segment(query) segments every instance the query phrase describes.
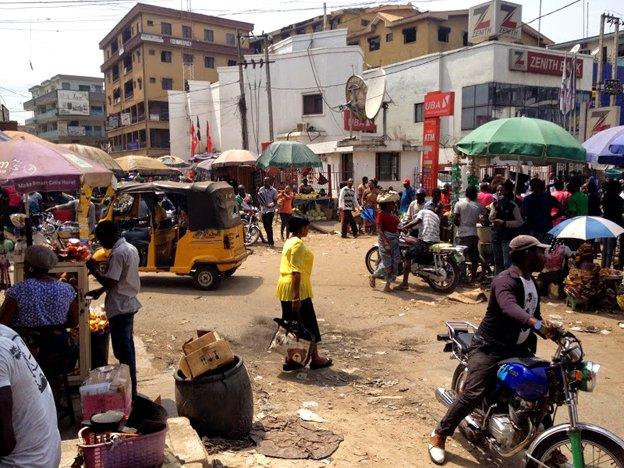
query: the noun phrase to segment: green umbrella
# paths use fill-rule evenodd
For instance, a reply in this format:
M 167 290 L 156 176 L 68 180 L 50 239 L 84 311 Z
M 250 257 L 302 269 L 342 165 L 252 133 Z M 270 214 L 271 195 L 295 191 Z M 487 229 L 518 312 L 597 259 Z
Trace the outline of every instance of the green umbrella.
M 322 163 L 319 157 L 306 145 L 298 142 L 288 141 L 278 141 L 272 143 L 262 154 L 257 160 L 257 164 L 260 168 L 265 169 L 269 167 L 284 168 L 299 168 L 322 167 Z
M 550 163 L 559 161 L 585 163 L 586 159 L 586 151 L 578 141 L 562 127 L 554 123 L 539 119 L 520 117 L 493 120 L 479 127 L 461 139 L 454 147 L 457 152 L 470 156 L 481 157 L 511 156 L 515 159 L 530 160 L 537 162 Z

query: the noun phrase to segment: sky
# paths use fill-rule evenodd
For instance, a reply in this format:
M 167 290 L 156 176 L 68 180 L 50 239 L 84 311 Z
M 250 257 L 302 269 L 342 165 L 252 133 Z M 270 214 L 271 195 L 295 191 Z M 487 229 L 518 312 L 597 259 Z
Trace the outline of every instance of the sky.
M 100 70 L 102 55 L 98 43 L 135 4 L 133 0 L 0 0 L 0 101 L 11 110 L 11 118 L 21 123 L 32 114 L 23 111 L 23 103 L 30 98 L 29 88 L 57 74 L 70 74 L 102 77 Z M 212 0 L 146 0 L 142 3 L 187 10 L 189 5 L 194 12 L 224 17 L 254 23 L 256 33 L 274 30 L 286 25 L 323 14 L 323 2 L 314 0 L 231 0 L 227 2 Z M 600 13 L 607 12 L 624 17 L 624 6 L 612 0 L 577 0 L 573 5 L 541 18 L 541 32 L 556 42 L 563 42 L 583 37 L 583 11 L 585 3 L 589 5 L 588 34 L 592 36 L 598 34 Z M 464 9 L 483 2 L 483 0 L 411 0 L 412 4 L 423 11 L 435 10 Z M 383 3 L 407 3 L 407 0 L 387 0 L 383 2 L 373 2 L 369 0 L 326 0 L 329 11 L 347 7 L 368 7 Z M 538 21 L 530 22 L 539 16 L 539 0 L 514 0 L 523 5 L 523 21 L 537 29 Z M 542 0 L 542 16 L 575 1 L 573 0 Z M 613 11 L 614 6 L 623 12 Z

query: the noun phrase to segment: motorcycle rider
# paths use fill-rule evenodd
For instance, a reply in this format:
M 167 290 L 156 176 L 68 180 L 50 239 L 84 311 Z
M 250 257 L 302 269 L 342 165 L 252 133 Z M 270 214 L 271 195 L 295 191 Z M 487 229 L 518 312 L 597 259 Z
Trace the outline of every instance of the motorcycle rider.
M 251 195 L 246 192 L 245 186 L 241 184 L 237 188 L 237 195 L 235 196 L 235 200 L 239 208 L 239 211 L 243 212 L 245 216 L 251 217 L 255 215 L 253 211 L 252 199 Z M 258 230 L 260 237 L 262 243 L 267 243 L 260 229 Z
M 454 402 L 431 435 L 428 447 L 431 460 L 437 464 L 443 464 L 445 460 L 445 442 L 447 437 L 451 436 L 461 421 L 472 412 L 493 389 L 500 361 L 513 357 L 532 356 L 536 350 L 536 336 L 533 331 L 540 331 L 549 338 L 556 329 L 554 325 L 541 319 L 539 297 L 532 273 L 542 271 L 545 261 L 544 252 L 547 246 L 534 237 L 521 234 L 510 241 L 512 266 L 497 276 L 492 283 L 492 291 L 485 316 L 473 338 L 468 355 L 468 371 L 462 393 Z
M 440 219 L 434 210 L 436 206 L 427 202 L 424 208 L 417 213 L 415 219 L 407 224 L 402 228 L 404 232 L 409 232 L 409 230 L 417 226 L 419 227 L 419 237 L 417 241 L 409 250 L 405 255 L 403 267 L 404 271 L 402 283 L 394 288 L 396 290 L 408 290 L 408 281 L 412 260 L 417 261 L 428 253 L 430 245 L 440 242 Z

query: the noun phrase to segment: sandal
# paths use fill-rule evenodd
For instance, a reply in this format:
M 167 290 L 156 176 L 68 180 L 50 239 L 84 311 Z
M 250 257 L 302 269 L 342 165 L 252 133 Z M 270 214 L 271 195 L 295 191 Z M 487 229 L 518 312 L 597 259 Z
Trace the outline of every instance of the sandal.
M 331 367 L 333 364 L 333 362 L 331 358 L 328 358 L 321 360 L 317 363 L 313 362 L 310 363 L 310 369 L 314 370 L 319 369 Z
M 283 364 L 283 371 L 286 372 L 290 372 L 303 369 L 305 367 L 304 366 L 298 363 L 293 361 L 290 361 Z

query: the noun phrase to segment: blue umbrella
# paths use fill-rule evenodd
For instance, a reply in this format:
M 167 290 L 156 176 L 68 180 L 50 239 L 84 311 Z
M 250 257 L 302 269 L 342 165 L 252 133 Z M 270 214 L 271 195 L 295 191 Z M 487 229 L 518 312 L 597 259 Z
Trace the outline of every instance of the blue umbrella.
M 558 238 L 568 238 L 585 240 L 605 238 L 614 238 L 624 233 L 624 229 L 615 223 L 600 217 L 592 216 L 579 216 L 564 221 L 553 228 L 548 233 Z
M 591 163 L 608 164 L 615 164 L 617 165 L 624 164 L 624 126 L 619 126 L 606 129 L 597 133 L 584 142 L 583 145 L 587 152 L 587 161 Z

